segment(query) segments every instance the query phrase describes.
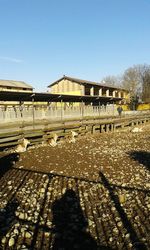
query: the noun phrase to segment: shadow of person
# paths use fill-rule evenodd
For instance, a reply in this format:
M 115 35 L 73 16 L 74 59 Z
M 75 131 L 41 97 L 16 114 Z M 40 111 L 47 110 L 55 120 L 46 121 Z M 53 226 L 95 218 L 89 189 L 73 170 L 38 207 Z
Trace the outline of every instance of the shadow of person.
M 19 154 L 17 153 L 12 153 L 8 155 L 6 155 L 0 158 L 0 180 L 4 174 L 13 166 L 13 163 L 19 160 Z
M 149 171 L 150 169 L 150 152 L 142 151 L 132 151 L 130 152 L 129 153 L 130 157 L 134 160 L 139 162 L 139 163 L 144 165 Z
M 79 199 L 76 194 L 72 189 L 70 189 L 66 191 L 66 193 L 58 200 L 54 201 L 53 205 L 52 206 L 53 220 L 54 232 L 55 238 L 54 236 L 53 250 L 64 249 L 62 250 L 79 249 L 94 250 L 99 249 L 96 242 L 95 241 L 90 234 L 86 231 L 88 226 L 88 224 L 87 220 L 84 216 L 80 205 Z

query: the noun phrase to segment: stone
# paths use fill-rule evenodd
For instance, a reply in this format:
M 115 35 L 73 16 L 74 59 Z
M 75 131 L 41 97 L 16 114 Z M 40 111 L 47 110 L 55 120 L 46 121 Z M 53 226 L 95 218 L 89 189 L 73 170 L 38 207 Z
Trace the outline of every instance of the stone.
M 29 238 L 28 239 L 32 237 L 32 233 L 27 231 L 26 233 L 25 231 L 25 238 Z
M 123 225 L 121 221 L 120 220 L 117 224 L 118 227 L 122 227 Z
M 134 127 L 136 128 L 134 128 L 131 130 L 133 133 L 142 132 L 143 131 L 142 128 Z
M 9 247 L 12 247 L 15 243 L 15 242 L 14 238 L 10 238 L 8 243 Z
M 19 214 L 19 219 L 23 219 L 22 220 L 26 219 L 26 214 L 21 212 Z
M 4 244 L 6 243 L 6 237 L 3 237 L 1 241 L 3 245 Z
M 124 194 L 120 194 L 119 197 L 120 204 L 121 202 L 122 204 L 125 203 L 126 199 L 125 195 Z
M 41 188 L 40 191 L 40 193 L 45 193 L 45 189 L 43 188 Z
M 146 183 L 146 188 L 150 188 L 150 183 Z
M 13 232 L 14 232 L 14 234 L 18 235 L 19 233 L 18 229 L 15 228 Z

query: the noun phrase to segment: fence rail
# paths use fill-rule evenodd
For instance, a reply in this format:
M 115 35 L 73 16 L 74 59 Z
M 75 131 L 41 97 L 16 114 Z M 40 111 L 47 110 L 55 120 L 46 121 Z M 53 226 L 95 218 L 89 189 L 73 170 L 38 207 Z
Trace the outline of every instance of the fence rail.
M 97 106 L 93 106 L 71 107 L 57 107 L 43 106 L 37 105 L 39 106 L 10 106 L 6 108 L 4 106 L 0 106 L 0 123 L 8 122 L 23 121 L 27 121 L 43 119 L 52 120 L 59 120 L 71 118 L 83 118 L 88 117 L 117 116 L 118 114 L 116 105 L 109 105 L 103 106 L 105 105 Z M 123 116 L 130 115 L 135 115 L 148 112 L 149 111 L 123 111 L 122 114 Z
M 45 106 L 47 107 L 39 106 L 25 106 L 27 107 L 15 106 L 7 107 L 7 109 L 1 105 L 0 110 L 0 122 L 15 121 L 23 120 L 42 119 L 56 119 L 75 118 L 73 117 L 79 118 L 87 116 L 92 116 L 90 117 L 99 116 L 107 116 L 114 115 L 118 112 L 117 111 L 116 107 L 114 105 L 110 105 L 106 106 L 93 106 L 73 107 L 53 107 Z

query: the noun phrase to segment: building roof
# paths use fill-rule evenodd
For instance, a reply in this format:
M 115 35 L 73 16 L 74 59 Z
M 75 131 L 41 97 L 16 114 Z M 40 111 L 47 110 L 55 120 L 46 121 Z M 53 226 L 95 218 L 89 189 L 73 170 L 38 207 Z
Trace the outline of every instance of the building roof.
M 34 88 L 30 85 L 22 81 L 7 80 L 0 80 L 0 86 L 2 87 L 6 87 L 19 88 L 23 88 L 32 89 Z
M 113 103 L 113 102 L 122 100 L 122 98 L 114 97 L 109 97 L 101 96 L 103 97 L 97 96 L 88 96 L 70 95 L 59 94 L 43 93 L 39 93 L 31 92 L 33 93 L 21 92 L 2 91 L 0 91 L 0 101 L 32 101 L 34 100 L 36 102 L 59 102 L 63 101 L 64 102 L 103 102 L 107 103 L 108 102 Z
M 128 90 L 121 88 L 118 87 L 105 85 L 100 83 L 86 80 L 75 78 L 67 76 L 64 75 L 63 77 L 52 83 L 47 87 L 50 87 L 54 85 L 63 80 L 69 80 L 80 84 L 87 85 L 92 85 L 105 88 L 110 88 L 115 90 L 118 89 L 126 91 Z

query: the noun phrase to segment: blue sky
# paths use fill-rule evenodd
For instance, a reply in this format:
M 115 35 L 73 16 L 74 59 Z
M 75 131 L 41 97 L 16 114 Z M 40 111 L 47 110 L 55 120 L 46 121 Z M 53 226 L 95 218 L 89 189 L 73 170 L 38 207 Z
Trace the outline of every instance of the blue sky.
M 104 77 L 110 75 L 119 75 L 123 73 L 125 69 L 133 65 L 146 63 L 150 65 L 150 0 L 0 0 L 0 79 L 7 79 L 22 80 L 34 86 L 36 91 L 46 91 L 47 85 L 65 75 L 88 80 L 99 81 Z

